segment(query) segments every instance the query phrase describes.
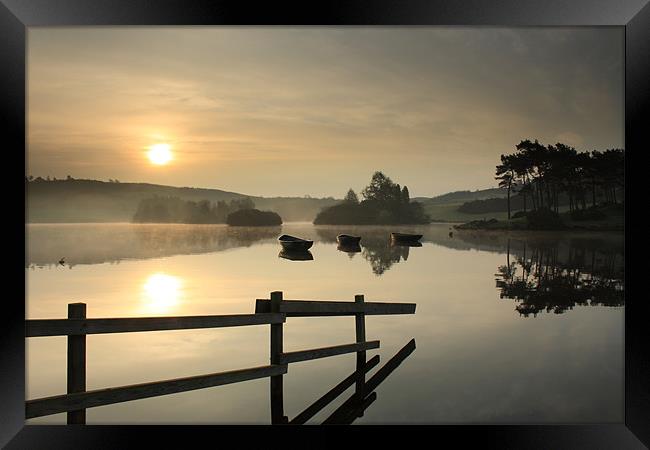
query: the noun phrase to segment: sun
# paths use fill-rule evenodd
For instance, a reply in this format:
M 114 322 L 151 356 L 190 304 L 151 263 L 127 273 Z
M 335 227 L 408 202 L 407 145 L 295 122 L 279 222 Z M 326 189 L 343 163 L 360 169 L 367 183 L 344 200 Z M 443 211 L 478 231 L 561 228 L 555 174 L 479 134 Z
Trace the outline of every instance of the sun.
M 160 143 L 150 146 L 147 155 L 151 163 L 158 165 L 164 165 L 170 162 L 172 158 L 171 148 L 169 144 Z

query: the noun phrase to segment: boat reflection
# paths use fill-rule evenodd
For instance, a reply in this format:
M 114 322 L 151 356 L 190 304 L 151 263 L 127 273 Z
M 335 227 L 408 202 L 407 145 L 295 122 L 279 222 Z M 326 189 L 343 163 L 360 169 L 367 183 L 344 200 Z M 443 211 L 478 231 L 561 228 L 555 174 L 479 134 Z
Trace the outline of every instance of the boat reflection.
M 287 250 L 283 249 L 283 250 L 279 252 L 278 257 L 294 261 L 310 261 L 314 259 L 312 253 L 308 250 Z
M 347 253 L 357 253 L 361 252 L 361 246 L 358 244 L 338 244 L 337 246 L 337 250 Z
M 392 246 L 405 247 L 422 247 L 423 244 L 421 242 L 413 241 L 392 241 L 391 244 Z

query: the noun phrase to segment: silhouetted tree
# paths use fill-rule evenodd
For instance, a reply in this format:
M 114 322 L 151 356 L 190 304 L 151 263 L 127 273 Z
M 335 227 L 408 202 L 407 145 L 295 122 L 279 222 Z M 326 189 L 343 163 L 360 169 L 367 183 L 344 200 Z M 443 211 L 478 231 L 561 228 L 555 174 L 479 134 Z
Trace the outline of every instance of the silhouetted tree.
M 410 196 L 409 191 L 407 186 L 405 185 L 402 190 L 401 195 L 401 199 L 402 203 L 407 204 L 411 203 L 410 202 Z
M 508 218 L 509 220 L 511 216 L 510 198 L 510 194 L 513 183 L 515 179 L 515 172 L 511 156 L 501 155 L 501 165 L 498 165 L 496 169 L 496 179 L 499 180 L 499 187 L 506 188 L 507 190 Z
M 499 185 L 510 190 L 515 189 L 518 194 L 523 196 L 524 210 L 526 210 L 526 198 L 531 198 L 533 210 L 548 209 L 557 213 L 561 196 L 567 197 L 570 211 L 587 208 L 586 196 L 591 194 L 591 207 L 596 208 L 599 198 L 603 199 L 602 203 L 618 203 L 617 191 L 624 190 L 624 149 L 610 149 L 603 152 L 597 151 L 578 153 L 573 147 L 560 143 L 546 146 L 536 141 L 524 140 L 516 145 L 515 153 L 501 156 L 501 164 L 496 166 L 496 178 L 500 181 Z
M 357 195 L 352 189 L 349 189 L 344 199 L 345 202 L 349 203 L 358 204 L 359 202 Z
M 394 185 L 391 179 L 383 174 L 384 173 L 378 171 L 373 174 L 370 184 L 367 187 L 363 189 L 362 194 L 365 200 L 374 201 L 381 203 L 388 203 L 394 195 Z

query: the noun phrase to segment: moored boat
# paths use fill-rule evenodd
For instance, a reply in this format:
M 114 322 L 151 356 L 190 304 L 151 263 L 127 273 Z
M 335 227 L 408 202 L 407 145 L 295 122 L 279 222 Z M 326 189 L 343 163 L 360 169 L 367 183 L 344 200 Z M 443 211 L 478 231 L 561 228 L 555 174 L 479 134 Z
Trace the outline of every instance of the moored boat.
M 292 236 L 288 235 L 283 235 L 278 238 L 283 248 L 284 249 L 290 251 L 305 251 L 312 247 L 314 241 L 307 240 Z

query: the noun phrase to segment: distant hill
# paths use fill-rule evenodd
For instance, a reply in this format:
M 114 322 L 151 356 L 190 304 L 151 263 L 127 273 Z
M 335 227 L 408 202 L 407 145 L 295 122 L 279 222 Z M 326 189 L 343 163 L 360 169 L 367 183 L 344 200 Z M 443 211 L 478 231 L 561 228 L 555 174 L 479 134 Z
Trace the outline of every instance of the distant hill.
M 480 201 L 490 199 L 501 199 L 507 197 L 507 190 L 499 188 L 486 189 L 471 191 L 456 191 L 430 198 L 422 197 L 412 199 L 422 203 L 425 211 L 431 218 L 435 222 L 441 221 L 446 222 L 464 222 L 477 219 L 476 215 L 459 210 L 463 205 L 469 202 Z M 492 211 L 486 214 L 486 218 L 493 218 L 502 219 L 508 214 L 501 211 Z
M 456 191 L 437 196 L 430 198 L 424 197 L 414 198 L 413 200 L 419 201 L 426 204 L 438 205 L 451 204 L 460 204 L 475 200 L 480 200 L 492 198 L 505 198 L 507 195 L 507 190 L 500 188 L 492 188 L 488 189 L 471 191 L 468 190 L 464 191 Z
M 212 202 L 227 201 L 251 197 L 257 209 L 274 211 L 280 215 L 284 222 L 306 221 L 311 222 L 322 209 L 336 204 L 342 201 L 332 198 L 286 197 L 267 197 L 249 196 L 239 193 L 216 189 L 177 187 L 144 183 L 127 183 L 80 179 L 48 180 L 39 178 L 26 183 L 27 211 L 27 221 L 32 223 L 61 222 L 131 222 L 140 200 L 155 196 L 171 196 L 193 201 L 208 200 Z M 430 198 L 426 197 L 412 198 L 422 204 L 425 211 L 434 221 L 460 221 L 475 220 L 477 214 L 468 214 L 458 210 L 463 203 L 493 198 L 503 198 L 507 195 L 504 189 L 495 188 L 473 191 L 457 191 Z M 505 217 L 505 212 L 497 211 L 484 217 L 501 219 Z
M 286 221 L 311 221 L 322 208 L 338 203 L 332 198 L 272 197 L 259 197 L 215 189 L 176 187 L 144 183 L 126 183 L 71 179 L 50 181 L 38 178 L 26 183 L 27 222 L 35 223 L 52 222 L 130 222 L 141 200 L 155 195 L 162 196 L 172 196 L 194 201 L 207 200 L 214 202 L 222 200 L 227 201 L 249 197 L 254 201 L 256 209 L 276 211 Z

